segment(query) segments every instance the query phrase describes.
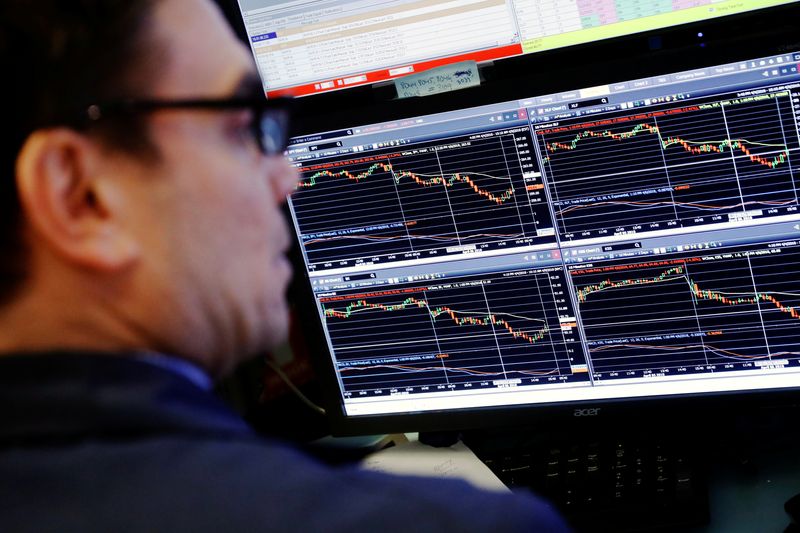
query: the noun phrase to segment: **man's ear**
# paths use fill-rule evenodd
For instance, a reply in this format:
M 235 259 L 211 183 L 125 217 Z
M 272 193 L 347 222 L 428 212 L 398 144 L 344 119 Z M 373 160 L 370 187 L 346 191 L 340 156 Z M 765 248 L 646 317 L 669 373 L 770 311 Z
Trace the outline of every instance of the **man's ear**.
M 109 154 L 94 141 L 78 132 L 65 128 L 35 131 L 26 141 L 17 159 L 16 180 L 25 218 L 33 231 L 33 238 L 46 246 L 57 256 L 74 266 L 100 271 L 111 272 L 126 268 L 138 257 L 139 247 L 134 235 L 127 233 L 118 201 L 120 191 L 113 190 L 118 180 L 103 179 L 113 166 L 108 164 Z

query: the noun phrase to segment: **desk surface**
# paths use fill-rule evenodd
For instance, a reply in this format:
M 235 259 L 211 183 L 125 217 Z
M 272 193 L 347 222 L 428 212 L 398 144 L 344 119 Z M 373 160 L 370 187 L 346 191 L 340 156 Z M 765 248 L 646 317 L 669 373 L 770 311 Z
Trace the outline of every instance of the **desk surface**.
M 783 507 L 785 502 L 800 491 L 800 440 L 796 430 L 793 435 L 776 429 L 776 424 L 769 427 L 756 423 L 744 425 L 747 429 L 740 427 L 728 435 L 738 435 L 737 442 L 731 442 L 726 439 L 708 442 L 702 455 L 708 458 L 708 479 L 710 523 L 705 526 L 688 529 L 688 533 L 715 532 L 747 532 L 782 533 L 791 522 Z M 686 439 L 693 438 L 687 434 Z

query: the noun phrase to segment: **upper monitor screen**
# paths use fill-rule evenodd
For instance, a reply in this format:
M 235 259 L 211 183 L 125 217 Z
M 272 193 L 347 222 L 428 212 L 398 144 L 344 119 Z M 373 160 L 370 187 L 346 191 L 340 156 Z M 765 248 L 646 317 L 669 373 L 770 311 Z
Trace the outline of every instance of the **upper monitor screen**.
M 800 387 L 800 54 L 786 54 L 484 106 L 369 125 L 297 139 L 288 154 L 303 175 L 290 207 L 338 383 L 341 403 L 348 416 L 418 413 L 424 411 Z
M 485 61 L 588 42 L 789 3 L 785 0 L 615 0 L 590 1 L 585 0 L 396 0 L 377 2 L 366 0 L 279 1 L 239 0 L 247 33 L 268 96 L 307 95 L 388 80 L 434 67 L 466 60 Z

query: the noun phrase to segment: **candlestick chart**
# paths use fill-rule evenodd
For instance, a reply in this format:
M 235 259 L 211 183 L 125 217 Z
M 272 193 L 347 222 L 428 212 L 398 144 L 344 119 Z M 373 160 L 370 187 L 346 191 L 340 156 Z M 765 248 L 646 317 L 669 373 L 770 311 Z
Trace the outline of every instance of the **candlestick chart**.
M 621 112 L 590 122 L 574 120 L 537 131 L 537 141 L 550 187 L 557 228 L 564 239 L 586 238 L 622 232 L 635 233 L 725 222 L 738 219 L 778 215 L 797 209 L 800 151 L 797 118 L 792 107 L 792 93 L 788 90 L 755 97 L 700 100 L 690 105 L 665 105 L 643 113 Z
M 537 242 L 554 241 L 552 225 L 541 181 L 531 168 L 530 155 L 526 158 L 519 152 L 532 152 L 530 133 L 527 128 L 497 131 L 481 138 L 457 137 L 370 152 L 369 156 L 332 158 L 304 166 L 301 181 L 291 200 L 305 250 L 310 262 L 314 264 L 360 258 L 427 252 L 445 253 L 448 249 L 527 239 Z
M 513 274 L 463 278 L 443 284 L 419 285 L 368 293 L 352 293 L 322 298 L 320 303 L 335 355 L 339 374 L 347 392 L 399 389 L 422 392 L 428 388 L 488 387 L 511 381 L 530 384 L 551 382 L 550 378 L 562 380 L 586 380 L 585 361 L 569 299 L 563 289 L 563 271 L 558 268 L 517 272 Z
M 632 371 L 674 371 L 689 372 L 747 368 L 800 357 L 795 341 L 800 332 L 800 278 L 794 272 L 800 253 L 796 244 L 787 247 L 769 248 L 742 247 L 717 255 L 703 255 L 643 263 L 627 263 L 574 269 L 571 273 L 594 372 L 599 375 Z

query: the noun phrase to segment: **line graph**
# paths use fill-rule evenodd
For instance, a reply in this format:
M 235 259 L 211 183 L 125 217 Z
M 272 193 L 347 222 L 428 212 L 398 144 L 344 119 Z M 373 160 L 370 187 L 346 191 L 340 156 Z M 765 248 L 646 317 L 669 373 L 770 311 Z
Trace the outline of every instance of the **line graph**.
M 449 374 L 463 374 L 471 376 L 500 378 L 503 379 L 508 378 L 509 374 L 513 376 L 544 376 L 557 374 L 557 370 L 541 371 L 516 370 L 510 371 L 486 371 L 470 368 L 462 368 L 443 365 L 441 366 L 416 366 L 396 364 L 379 364 L 375 365 L 342 368 L 339 373 L 344 374 L 351 372 L 360 372 L 372 370 L 393 370 L 404 373 L 420 373 L 433 372 L 440 373 L 444 371 Z M 447 354 L 440 354 L 435 357 L 442 359 L 450 356 Z
M 654 278 L 630 279 L 614 282 L 610 280 L 605 280 L 598 285 L 588 286 L 578 291 L 579 302 L 584 303 L 590 294 L 608 289 L 612 289 L 637 285 L 643 285 L 660 283 L 677 279 L 681 279 L 686 281 L 693 295 L 698 299 L 704 299 L 732 306 L 744 304 L 756 304 L 761 301 L 772 304 L 781 311 L 788 314 L 793 318 L 800 319 L 800 314 L 795 307 L 784 306 L 772 293 L 755 292 L 751 297 L 751 292 L 735 293 L 724 293 L 708 289 L 702 289 L 687 275 L 685 266 L 678 266 L 669 269 Z M 787 294 L 791 296 L 799 296 L 792 294 Z
M 376 163 L 360 174 L 353 174 L 346 170 L 335 172 L 324 170 L 314 173 L 306 180 L 301 181 L 298 187 L 303 188 L 310 188 L 316 185 L 318 179 L 325 176 L 334 178 L 343 177 L 357 182 L 366 179 L 379 169 L 392 175 L 396 183 L 400 183 L 403 178 L 408 178 L 413 182 L 423 187 L 432 187 L 442 185 L 451 189 L 456 183 L 463 183 L 478 195 L 498 205 L 502 205 L 510 199 L 515 192 L 513 184 L 509 185 L 507 189 L 498 195 L 484 188 L 479 187 L 469 173 L 455 173 L 447 175 L 424 174 L 418 174 L 410 171 L 396 170 L 391 163 Z M 510 180 L 482 173 L 471 173 L 477 176 L 481 176 L 493 180 L 506 181 L 510 182 Z
M 436 285 L 414 285 L 396 289 L 369 293 L 347 293 L 320 299 L 321 311 L 326 323 L 344 389 L 349 393 L 401 390 L 408 392 L 475 387 L 501 387 L 570 381 L 588 381 L 583 351 L 577 333 L 577 324 L 564 288 L 564 271 L 559 267 L 460 278 Z
M 305 252 L 313 269 L 348 265 L 355 261 L 367 259 L 393 260 L 463 252 L 464 248 L 483 249 L 501 246 L 556 242 L 543 184 L 531 161 L 532 142 L 529 128 L 510 128 L 476 135 L 452 137 L 406 145 L 400 152 L 397 148 L 374 151 L 359 157 L 336 157 L 308 164 L 302 168 L 302 178 L 291 200 Z
M 452 243 L 456 241 L 458 237 L 454 234 L 450 235 L 422 235 L 409 232 L 407 235 L 398 236 L 386 235 L 388 236 L 374 235 L 341 235 L 308 239 L 303 243 L 307 246 L 324 242 L 338 241 L 357 240 L 378 242 L 403 241 L 409 238 L 416 241 L 423 241 L 427 240 L 442 243 Z M 526 235 L 519 233 L 508 233 L 504 234 L 500 233 L 484 233 L 471 235 L 475 238 L 499 239 L 502 240 L 522 238 Z
M 791 270 L 800 258 L 798 243 L 783 243 L 776 247 L 739 247 L 715 254 L 644 263 L 625 263 L 572 269 L 571 276 L 595 374 L 604 377 L 621 372 L 656 372 L 680 370 L 687 373 L 746 368 L 800 358 L 795 337 L 800 333 L 800 282 Z
M 469 325 L 492 326 L 496 332 L 495 326 L 505 329 L 512 338 L 523 340 L 533 344 L 543 339 L 549 330 L 545 320 L 538 320 L 545 325 L 533 332 L 527 332 L 521 329 L 514 328 L 507 319 L 493 313 L 471 317 L 474 313 L 458 311 L 446 306 L 442 306 L 431 309 L 428 301 L 410 297 L 399 304 L 387 305 L 359 300 L 348 305 L 343 312 L 327 308 L 324 313 L 325 317 L 344 318 L 349 318 L 360 309 L 371 310 L 380 310 L 388 312 L 404 310 L 410 307 L 427 308 L 430 315 L 434 321 L 442 315 L 449 316 L 457 326 Z M 515 315 L 510 316 L 521 321 L 530 320 L 537 320 Z
M 710 97 L 679 107 L 667 104 L 642 113 L 618 112 L 590 122 L 573 119 L 536 131 L 536 138 L 550 187 L 557 228 L 563 239 L 572 240 L 624 233 L 636 233 L 743 220 L 796 212 L 798 208 L 798 165 L 793 163 L 800 151 L 799 138 L 792 104 L 793 92 L 784 90 L 756 96 L 738 98 L 734 95 Z
M 659 126 L 645 123 L 639 123 L 629 132 L 615 133 L 609 130 L 598 132 L 591 130 L 585 130 L 580 133 L 568 144 L 553 142 L 546 145 L 548 153 L 555 153 L 561 150 L 576 150 L 581 140 L 589 138 L 609 138 L 619 141 L 632 138 L 643 132 L 648 132 L 657 136 L 663 151 L 673 146 L 679 146 L 691 154 L 701 154 L 722 153 L 728 150 L 739 150 L 752 161 L 772 169 L 787 162 L 789 155 L 788 147 L 784 144 L 776 144 L 762 143 L 741 139 L 727 139 L 712 141 L 691 141 L 676 137 L 663 138 Z M 777 155 L 766 157 L 757 155 L 749 148 L 754 146 L 779 150 Z M 549 162 L 548 157 L 544 160 Z
M 583 205 L 573 205 L 567 208 L 556 211 L 556 215 L 565 215 L 571 212 L 587 208 L 593 208 L 605 206 L 618 206 L 641 207 L 645 208 L 650 207 L 664 206 L 669 207 L 678 207 L 695 210 L 716 212 L 726 210 L 737 210 L 741 208 L 758 207 L 775 207 L 795 205 L 795 200 L 789 200 L 785 201 L 758 201 L 742 202 L 725 205 L 715 204 L 717 205 L 668 201 L 654 202 L 620 201 L 604 201 Z
M 609 350 L 625 349 L 630 350 L 645 350 L 673 352 L 685 352 L 688 350 L 701 350 L 711 352 L 722 357 L 727 357 L 745 360 L 756 360 L 770 357 L 766 355 L 748 355 L 720 348 L 708 343 L 696 344 L 689 344 L 677 346 L 665 346 L 629 343 L 631 344 L 618 344 L 604 345 L 593 350 L 593 353 L 598 353 Z M 783 352 L 783 354 L 792 353 L 800 356 L 800 352 Z

